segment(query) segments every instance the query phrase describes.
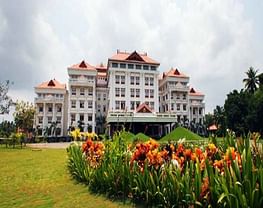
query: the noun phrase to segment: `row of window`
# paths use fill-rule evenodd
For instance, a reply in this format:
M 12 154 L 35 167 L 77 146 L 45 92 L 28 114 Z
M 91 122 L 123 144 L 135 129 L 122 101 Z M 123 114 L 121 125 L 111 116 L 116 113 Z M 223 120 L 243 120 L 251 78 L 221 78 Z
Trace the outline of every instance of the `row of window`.
M 118 110 L 126 110 L 126 101 L 115 101 L 115 109 Z M 130 101 L 130 108 L 131 110 L 135 110 L 140 105 L 140 101 Z M 150 108 L 154 109 L 154 102 L 145 102 L 147 106 L 148 105 Z
M 71 123 L 76 121 L 76 114 L 70 114 L 71 118 Z M 80 121 L 84 121 L 85 115 L 83 114 L 79 114 L 79 119 Z M 88 121 L 92 121 L 92 114 L 88 114 L 88 118 L 87 116 Z
M 97 100 L 99 101 L 103 99 L 105 102 L 107 95 L 103 93 L 103 94 L 98 93 L 97 96 Z
M 47 112 L 50 113 L 54 112 L 53 111 L 53 106 L 51 105 L 50 104 L 47 108 Z M 56 112 L 62 112 L 62 106 L 56 106 Z M 40 113 L 43 112 L 43 106 L 39 106 L 38 108 L 38 112 Z
M 125 88 L 115 88 L 115 96 L 118 97 L 125 97 Z M 139 88 L 135 89 L 136 88 L 131 88 L 130 91 L 130 97 L 135 97 L 139 98 L 140 96 L 140 90 Z M 145 98 L 154 98 L 154 90 L 152 89 L 145 89 Z
M 93 96 L 93 88 L 80 88 L 79 90 L 79 94 L 78 95 L 83 96 L 87 95 L 85 94 L 87 93 L 88 96 Z M 77 89 L 75 87 L 71 87 L 71 95 L 75 96 L 76 95 L 77 95 Z M 85 91 L 85 89 L 88 89 L 88 92 L 86 92 Z
M 38 117 L 38 122 L 39 124 L 43 124 L 43 117 L 41 116 Z M 56 116 L 56 121 L 54 121 L 58 124 L 62 123 L 61 122 L 61 118 L 59 115 L 57 118 Z M 52 117 L 50 116 L 47 117 L 48 124 L 51 124 L 52 122 Z
M 72 79 L 76 79 L 83 78 L 89 80 L 94 80 L 95 77 L 94 76 L 82 75 L 70 75 L 69 77 Z
M 161 87 L 160 88 L 161 91 L 164 91 L 168 89 L 168 86 L 174 86 L 178 84 L 184 86 L 182 87 L 186 87 L 188 83 L 189 82 L 181 82 L 177 81 L 179 82 L 175 81 L 174 82 L 172 81 L 168 82 L 166 84 Z
M 156 66 L 148 65 L 133 64 L 119 63 L 115 63 L 115 62 L 111 64 L 112 68 L 120 68 L 124 69 L 128 68 L 129 69 L 134 69 L 141 70 L 141 69 L 145 70 L 149 70 L 156 71 L 157 67 Z
M 175 98 L 178 100 L 182 98 L 184 100 L 186 100 L 187 95 L 184 93 L 184 95 L 183 93 L 181 97 L 180 94 L 172 94 L 171 96 L 171 100 L 173 100 Z M 168 98 L 168 94 L 167 94 L 162 97 L 163 99 L 163 101 L 170 99 Z
M 123 75 L 115 75 L 115 84 L 125 84 L 125 76 Z M 130 76 L 130 85 L 140 85 L 140 77 L 138 76 Z M 154 78 L 152 77 L 145 77 L 145 86 L 153 86 L 154 84 Z
M 80 100 L 79 103 L 79 107 L 80 109 L 84 109 L 85 107 L 85 101 L 84 100 Z M 76 100 L 72 100 L 71 103 L 71 108 L 74 108 L 72 109 L 76 108 Z M 92 109 L 93 104 L 92 101 L 87 101 L 88 107 L 88 109 Z

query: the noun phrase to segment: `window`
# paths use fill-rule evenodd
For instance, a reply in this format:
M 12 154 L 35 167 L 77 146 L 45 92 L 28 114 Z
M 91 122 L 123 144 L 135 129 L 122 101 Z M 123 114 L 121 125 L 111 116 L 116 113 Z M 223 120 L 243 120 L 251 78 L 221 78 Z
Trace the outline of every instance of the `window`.
M 125 97 L 125 88 L 121 88 L 121 97 Z
M 80 105 L 79 104 L 80 108 L 82 108 L 83 110 L 84 106 L 84 101 L 82 100 L 81 99 L 79 103 Z
M 48 117 L 48 124 L 52 123 L 52 117 Z
M 114 68 L 118 68 L 118 63 L 112 63 L 112 67 Z
M 194 107 L 193 109 L 193 115 L 197 114 L 196 113 L 196 109 Z
M 199 115 L 203 114 L 202 113 L 202 108 L 199 108 Z
M 115 95 L 116 97 L 120 97 L 120 88 L 115 88 Z
M 174 109 L 174 103 L 171 103 L 171 111 L 175 110 Z
M 84 114 L 80 114 L 79 117 L 79 119 L 80 121 L 84 121 Z
M 92 88 L 88 88 L 88 96 L 92 96 L 93 94 L 93 89 Z
M 145 98 L 149 98 L 149 89 L 145 89 Z
M 132 88 L 130 90 L 130 95 L 131 97 L 135 97 L 135 90 L 136 89 Z
M 106 105 L 103 105 L 103 112 L 106 112 Z
M 154 96 L 154 90 L 152 89 L 150 89 L 150 98 L 153 98 Z
M 71 91 L 71 95 L 76 95 L 76 88 L 73 88 L 72 86 Z
M 88 101 L 88 108 L 91 109 L 92 109 L 92 101 Z
M 84 96 L 85 94 L 85 88 L 80 88 L 80 95 Z
M 62 107 L 61 106 L 57 106 L 57 112 L 61 112 L 62 111 Z
M 102 100 L 101 99 L 101 94 L 99 93 L 98 92 L 97 97 L 98 101 Z
M 154 78 L 152 77 L 150 77 L 150 86 L 153 86 L 154 84 Z
M 138 108 L 140 104 L 140 101 L 136 101 L 136 108 Z
M 145 70 L 149 70 L 149 66 L 147 65 L 143 65 L 143 69 Z
M 140 85 L 140 77 L 138 76 L 136 76 L 136 85 Z
M 136 89 L 136 97 L 139 98 L 140 96 L 140 89 Z
M 71 124 L 73 121 L 74 123 L 76 118 L 75 114 L 71 114 Z
M 154 102 L 150 102 L 150 106 L 148 106 L 152 109 L 154 109 Z
M 154 71 L 156 70 L 156 66 L 151 66 L 151 70 Z
M 180 104 L 177 104 L 177 111 L 180 111 Z
M 101 105 L 98 105 L 97 107 L 97 111 L 100 112 L 101 110 Z
M 122 63 L 120 63 L 120 68 L 126 68 L 126 64 Z
M 43 117 L 38 117 L 38 123 L 41 124 L 43 123 Z
M 134 67 L 134 65 L 132 64 L 128 64 L 128 69 L 133 69 Z
M 92 114 L 88 114 L 88 121 L 92 121 Z
M 48 106 L 48 112 L 52 112 L 52 106 Z
M 76 101 L 74 100 L 72 101 L 71 102 L 71 108 L 76 108 Z
M 120 84 L 120 75 L 115 75 L 115 82 L 116 84 Z
M 183 94 L 183 100 L 186 100 L 186 94 Z
M 39 112 L 43 112 L 43 106 L 39 106 Z
M 133 85 L 134 85 L 134 78 L 136 77 L 132 76 L 130 78 L 130 84 Z
M 120 109 L 120 101 L 115 101 L 115 109 L 118 110 Z
M 61 122 L 61 117 L 57 117 L 56 120 L 56 121 L 59 125 Z
M 125 84 L 125 76 L 121 76 L 121 84 Z
M 183 110 L 186 111 L 186 105 L 183 105 Z
M 145 86 L 148 86 L 149 84 L 149 77 L 145 77 Z
M 105 101 L 106 100 L 106 96 L 108 95 L 104 94 L 103 95 L 103 100 Z
M 142 66 L 140 65 L 136 65 L 136 69 L 141 69 Z
M 180 99 L 180 95 L 178 93 L 176 96 L 176 99 Z
M 121 101 L 120 104 L 121 106 L 121 110 L 125 110 L 125 101 Z
M 135 109 L 135 101 L 131 101 L 130 104 L 130 109 L 133 110 Z

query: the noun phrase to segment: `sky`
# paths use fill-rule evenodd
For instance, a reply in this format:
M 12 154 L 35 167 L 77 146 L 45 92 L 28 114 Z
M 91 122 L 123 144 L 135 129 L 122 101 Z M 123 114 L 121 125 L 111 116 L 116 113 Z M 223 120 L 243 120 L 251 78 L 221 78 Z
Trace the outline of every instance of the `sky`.
M 72 1 L 58 0 L 0 0 L 0 81 L 9 80 L 15 83 L 10 87 L 9 95 L 15 100 L 23 100 L 33 102 L 35 96 L 34 87 L 42 82 L 55 78 L 61 82 L 68 83 L 67 67 L 85 60 L 94 66 L 102 62 L 106 64 L 108 58 L 112 56 L 118 49 L 129 52 L 135 51 L 146 52 L 152 58 L 161 63 L 159 69 L 160 73 L 174 67 L 178 68 L 182 72 L 190 76 L 190 85 L 205 94 L 206 112 L 212 112 L 216 105 L 223 105 L 227 94 L 234 89 L 240 89 L 244 87 L 242 81 L 248 68 L 251 66 L 263 73 L 263 60 L 262 56 L 263 46 L 263 0 L 257 0 L 107 0 L 76 0 Z

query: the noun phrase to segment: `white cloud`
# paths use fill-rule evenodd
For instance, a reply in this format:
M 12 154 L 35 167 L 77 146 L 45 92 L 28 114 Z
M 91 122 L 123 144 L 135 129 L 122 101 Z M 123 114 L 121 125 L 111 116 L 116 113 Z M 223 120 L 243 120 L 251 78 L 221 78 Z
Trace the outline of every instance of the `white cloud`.
M 7 78 L 14 80 L 18 88 L 29 94 L 33 95 L 33 87 L 39 83 L 55 77 L 62 82 L 67 82 L 67 71 L 66 67 L 85 58 L 90 64 L 106 63 L 108 58 L 118 49 L 130 51 L 134 50 L 147 52 L 152 57 L 161 63 L 160 70 L 167 70 L 172 66 L 177 67 L 190 76 L 192 85 L 206 94 L 207 111 L 212 111 L 216 104 L 223 105 L 226 94 L 235 88 L 241 88 L 244 73 L 250 65 L 263 69 L 263 62 L 260 52 L 263 48 L 262 42 L 257 33 L 260 21 L 255 21 L 246 14 L 246 8 L 241 0 L 162 0 L 130 0 L 119 1 L 115 0 L 107 1 L 98 0 L 94 1 L 81 0 L 65 2 L 61 0 L 52 0 L 39 3 L 29 1 L 30 7 L 25 3 L 24 7 L 0 5 L 0 40 L 6 44 L 0 44 L 0 60 L 3 65 L 8 64 L 13 71 L 11 72 L 4 68 L 0 75 L 8 74 Z M 22 79 L 18 79 L 16 75 L 22 71 L 27 75 Z M 24 22 L 19 21 L 23 17 Z

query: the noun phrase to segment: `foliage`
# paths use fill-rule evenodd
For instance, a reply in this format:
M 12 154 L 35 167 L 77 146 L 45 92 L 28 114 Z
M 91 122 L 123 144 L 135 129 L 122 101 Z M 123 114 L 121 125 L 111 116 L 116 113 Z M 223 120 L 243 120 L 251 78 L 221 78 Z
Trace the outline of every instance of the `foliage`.
M 245 84 L 245 88 L 247 92 L 248 90 L 248 92 L 253 94 L 257 89 L 260 82 L 259 83 L 259 78 L 257 74 L 258 72 L 258 70 L 254 70 L 253 66 L 252 68 L 251 66 L 247 72 L 246 71 L 247 78 L 244 78 L 243 81 Z
M 4 82 L 0 82 L 0 114 L 4 114 L 9 113 L 9 109 L 10 107 L 13 103 L 12 99 L 8 96 L 9 86 L 10 86 L 10 82 L 8 80 Z
M 112 141 L 105 141 L 105 150 L 100 144 L 97 149 L 102 151 L 95 151 L 95 143 L 87 141 L 84 146 L 89 146 L 88 150 L 99 155 L 99 160 L 98 165 L 94 165 L 90 160 L 95 160 L 85 153 L 87 153 L 86 148 L 83 148 L 85 154 L 77 153 L 82 159 L 80 164 L 83 164 L 83 155 L 85 155 L 87 169 L 89 173 L 85 180 L 91 190 L 95 192 L 105 193 L 109 196 L 120 197 L 124 199 L 130 199 L 136 202 L 145 203 L 146 206 L 181 207 L 199 206 L 202 207 L 263 207 L 263 155 L 257 142 L 261 135 L 255 133 L 243 139 L 236 139 L 235 134 L 228 130 L 228 134 L 221 145 L 216 142 L 201 146 L 188 145 L 181 143 L 169 143 L 165 145 L 161 145 L 157 142 L 152 140 L 134 145 L 128 145 L 117 132 Z M 250 137 L 252 140 L 252 149 L 249 141 Z M 77 146 L 73 148 L 81 148 Z
M 134 142 L 136 140 L 141 141 L 146 141 L 150 139 L 150 137 L 142 133 L 139 133 L 135 135 L 133 139 Z
M 0 123 L 0 137 L 4 137 L 6 138 L 10 137 L 11 133 L 15 132 L 16 130 L 16 128 L 14 122 L 6 121 L 2 121 L 4 122 Z
M 35 111 L 35 109 L 32 103 L 21 101 L 22 102 L 17 102 L 16 105 L 14 115 L 14 121 L 16 125 L 16 127 L 28 133 L 33 131 L 33 123 Z
M 161 139 L 160 141 L 168 141 L 170 140 L 177 141 L 182 138 L 186 138 L 186 140 L 199 140 L 203 138 L 198 135 L 185 128 L 181 127 L 178 127 L 172 131 L 168 134 L 162 138 Z

